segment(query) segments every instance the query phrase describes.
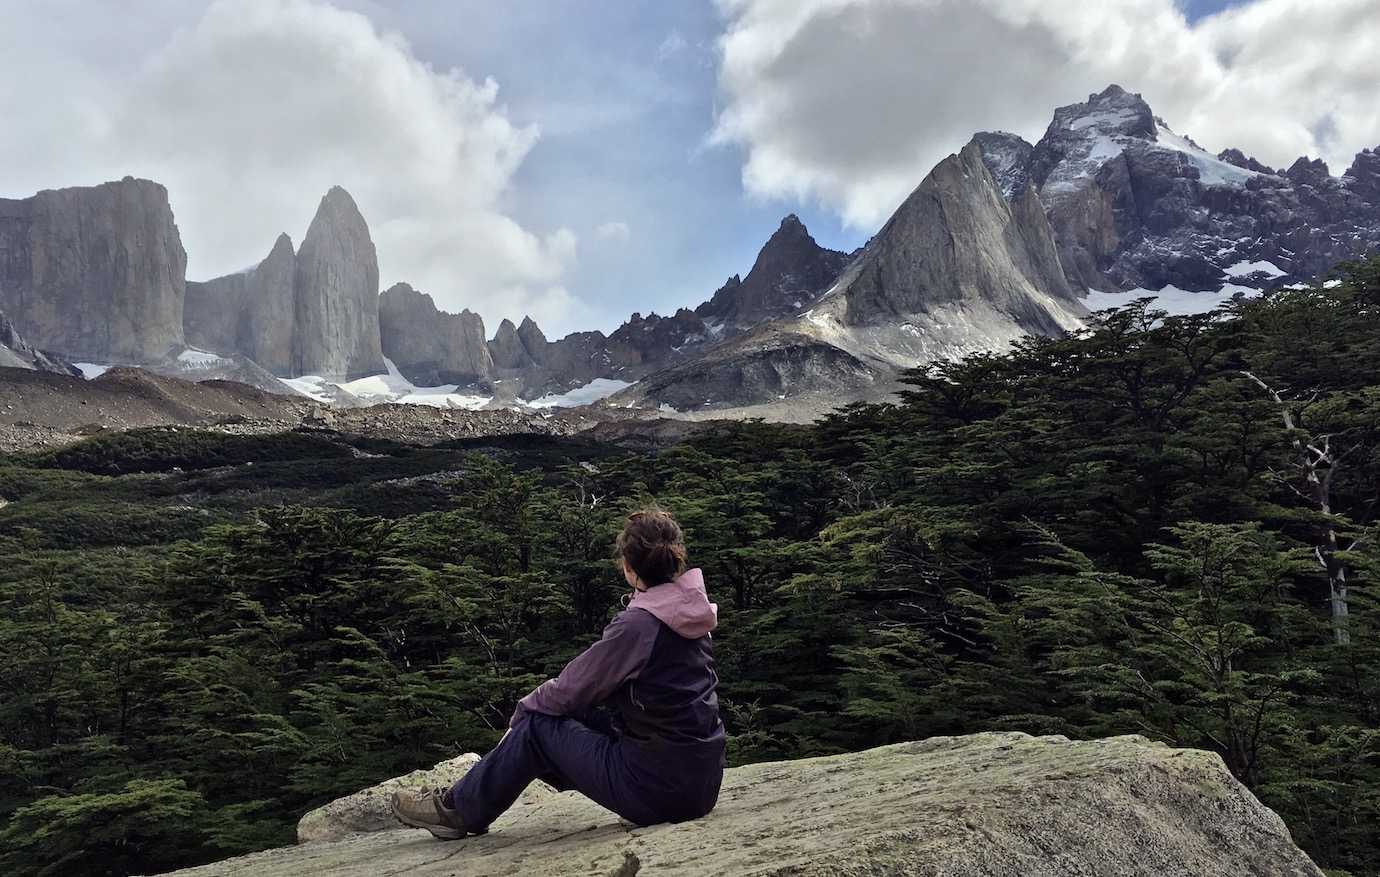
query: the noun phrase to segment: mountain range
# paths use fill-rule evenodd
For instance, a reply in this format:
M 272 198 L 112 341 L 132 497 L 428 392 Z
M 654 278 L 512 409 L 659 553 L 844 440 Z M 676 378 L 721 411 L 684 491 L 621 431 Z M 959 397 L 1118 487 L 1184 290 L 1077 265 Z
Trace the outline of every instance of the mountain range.
M 1235 293 L 1313 279 L 1337 262 L 1380 246 L 1380 150 L 1363 150 L 1341 177 L 1320 161 L 1302 157 L 1286 169 L 1274 169 L 1233 148 L 1213 155 L 1157 117 L 1141 97 L 1115 86 L 1059 109 L 1036 144 L 1005 132 L 982 132 L 934 168 L 864 248 L 850 254 L 821 247 L 793 214 L 781 221 L 745 277 L 733 276 L 701 304 L 667 316 L 636 313 L 610 335 L 590 330 L 550 341 L 533 319 L 502 320 L 491 338 L 477 313 L 444 314 L 426 292 L 398 282 L 380 292 L 377 257 L 364 216 L 343 188 L 326 192 L 299 249 L 281 233 L 262 262 L 241 272 L 199 283 L 185 280 L 186 259 L 164 187 L 135 178 L 0 202 L 0 367 L 92 371 L 117 363 L 183 376 L 229 378 L 279 392 L 299 391 L 349 403 L 382 395 L 449 405 L 566 404 L 603 397 L 604 406 L 804 419 L 854 398 L 881 398 L 895 389 L 899 371 L 925 362 L 1005 347 L 1024 334 L 1053 335 L 1082 326 L 1090 309 L 1150 291 L 1182 291 L 1202 311 Z

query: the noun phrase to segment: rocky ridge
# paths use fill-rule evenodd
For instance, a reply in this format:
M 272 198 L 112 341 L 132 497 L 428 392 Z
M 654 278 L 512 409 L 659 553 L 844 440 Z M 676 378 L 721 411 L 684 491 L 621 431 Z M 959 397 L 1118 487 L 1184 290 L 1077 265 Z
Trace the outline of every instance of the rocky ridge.
M 130 177 L 96 186 L 42 191 L 25 199 L 0 199 L 0 306 L 30 345 L 78 361 L 141 363 L 162 357 L 182 346 L 186 257 L 164 186 L 151 181 Z
M 789 214 L 764 245 L 746 278 L 733 277 L 696 309 L 682 308 L 669 316 L 635 313 L 612 333 L 576 332 L 552 342 L 529 315 L 519 324 L 503 319 L 487 344 L 487 369 L 475 338 L 484 332 L 481 318 L 463 311 L 459 316 L 438 311 L 429 297 L 407 296 L 397 286 L 385 292 L 381 316 L 385 335 L 383 351 L 407 378 L 418 383 L 451 383 L 488 388 L 508 381 L 510 398 L 530 399 L 579 387 L 599 378 L 631 383 L 691 361 L 721 340 L 739 336 L 764 322 L 798 313 L 836 279 L 852 256 L 820 247 L 797 217 Z M 464 332 L 428 329 L 423 324 L 444 322 L 463 317 L 468 327 Z M 796 379 L 785 383 L 804 387 L 806 374 L 825 377 L 825 369 L 796 369 Z M 431 366 L 432 361 L 466 361 L 468 368 L 443 372 Z
M 1034 146 L 1006 133 L 977 134 L 986 163 L 998 179 L 1025 180 L 1036 186 L 1055 233 L 1062 264 L 1070 282 L 1082 290 L 1160 289 L 1170 284 L 1186 290 L 1218 290 L 1226 284 L 1256 281 L 1283 283 L 1311 280 L 1338 262 L 1380 245 L 1380 156 L 1370 150 L 1362 151 L 1344 177 L 1333 177 L 1323 161 L 1302 158 L 1285 171 L 1275 170 L 1233 148 L 1213 155 L 1157 117 L 1141 96 L 1113 85 L 1083 102 L 1058 108 L 1044 136 Z
M 653 375 L 608 399 L 612 405 L 741 408 L 795 398 L 811 414 L 810 396 L 837 400 L 867 398 L 894 390 L 897 371 L 925 362 L 1005 347 L 1025 334 L 1053 335 L 1077 327 L 1086 311 L 1064 277 L 1050 225 L 1032 186 L 1008 202 L 1003 183 L 987 168 L 981 143 L 975 141 L 937 165 L 830 287 L 806 298 L 812 305 L 794 316 L 770 321 L 708 350 L 691 362 Z
M 819 246 L 796 216 L 783 218 L 745 277 L 733 276 L 704 303 L 666 315 L 635 313 L 613 333 L 579 332 L 552 341 L 531 318 L 502 322 L 491 339 L 475 313 L 444 314 L 430 297 L 400 283 L 378 296 L 377 261 L 365 219 L 343 188 L 328 191 L 298 252 L 284 234 L 261 263 L 243 272 L 200 283 L 183 283 L 185 259 L 163 187 L 134 179 L 0 202 L 0 304 L 30 346 L 83 363 L 133 363 L 175 376 L 243 379 L 274 392 L 292 391 L 274 379 L 314 376 L 335 387 L 293 389 L 354 405 L 385 398 L 433 404 L 442 394 L 412 391 L 465 388 L 446 404 L 474 407 L 512 404 L 573 405 L 627 386 L 604 405 L 700 414 L 805 419 L 849 400 L 886 398 L 896 387 L 898 370 L 929 361 L 1004 348 L 1023 334 L 1055 334 L 1080 324 L 1082 294 L 1104 303 L 1137 290 L 1210 291 L 1204 310 L 1234 292 L 1311 279 L 1334 263 L 1380 246 L 1380 150 L 1363 150 L 1339 178 L 1321 161 L 1304 158 L 1277 170 L 1234 148 L 1213 155 L 1157 117 L 1141 97 L 1114 85 L 1082 102 L 1058 108 L 1037 144 L 1004 132 L 980 132 L 962 151 L 940 163 L 864 249 L 849 255 Z M 384 378 L 389 394 L 357 396 L 339 385 L 364 376 Z
M 298 836 L 310 842 L 177 872 L 185 877 L 282 877 L 307 873 L 340 877 L 386 873 L 419 875 L 588 874 L 624 877 L 631 875 L 946 875 L 950 877 L 1152 877 L 1216 874 L 1321 877 L 1322 873 L 1294 844 L 1281 820 L 1230 775 L 1216 754 L 1174 749 L 1133 736 L 1082 742 L 1014 733 L 992 733 L 898 744 L 857 753 L 739 767 L 727 771 L 718 807 L 703 820 L 636 828 L 574 793 L 554 793 L 537 785 L 485 835 L 447 843 L 388 823 L 382 807 L 388 791 L 408 777 L 339 801 L 303 818 Z M 448 784 L 474 762 L 470 755 L 412 776 L 417 784 Z

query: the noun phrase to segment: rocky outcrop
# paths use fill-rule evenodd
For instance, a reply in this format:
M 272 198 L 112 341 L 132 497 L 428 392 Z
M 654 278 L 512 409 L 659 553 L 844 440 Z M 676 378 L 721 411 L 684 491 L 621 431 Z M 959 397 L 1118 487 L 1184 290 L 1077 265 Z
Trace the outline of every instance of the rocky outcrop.
M 46 371 L 60 374 L 79 375 L 79 371 L 69 364 L 56 357 L 34 348 L 23 339 L 13 324 L 4 314 L 0 312 L 0 368 L 18 368 L 28 370 Z
M 438 310 L 430 295 L 419 292 L 406 283 L 398 283 L 383 292 L 379 304 L 379 321 L 382 354 L 392 361 L 402 375 L 419 386 L 459 385 L 464 386 L 486 386 L 492 381 L 494 365 L 486 340 L 482 317 L 468 310 L 455 315 Z
M 350 195 L 337 185 L 324 196 L 299 251 L 294 254 L 290 237 L 281 234 L 267 257 L 254 268 L 211 280 L 187 284 L 185 323 L 188 343 L 195 347 L 227 356 L 244 356 L 281 378 L 315 374 L 333 380 L 345 380 L 385 372 L 380 333 L 377 256 L 365 221 Z
M 291 239 L 281 233 L 267 257 L 252 269 L 205 282 L 188 282 L 184 318 L 186 342 L 196 348 L 228 355 L 240 354 L 278 376 L 295 376 L 296 295 L 295 290 L 296 259 Z
M 1082 102 L 1059 108 L 1041 140 L 1030 149 L 1028 164 L 1021 166 L 1019 138 L 1003 134 L 979 134 L 978 141 L 1002 147 L 983 149 L 987 164 L 998 180 L 1026 178 L 1036 186 L 1053 228 L 1062 263 L 1070 282 L 1079 288 L 1104 290 L 1159 289 L 1171 284 L 1187 290 L 1216 290 L 1237 279 L 1236 266 L 1270 263 L 1270 282 L 1308 281 L 1341 261 L 1380 245 L 1380 199 L 1377 195 L 1376 160 L 1364 151 L 1344 178 L 1334 178 L 1321 160 L 1303 158 L 1280 172 L 1233 148 L 1213 156 L 1189 138 L 1175 133 L 1139 96 L 1114 85 Z M 1006 195 L 1014 199 L 1020 191 L 1007 187 Z
M 1369 204 L 1380 209 L 1380 146 L 1373 150 L 1367 149 L 1359 153 L 1346 173 L 1345 178 L 1348 188 Z
M 378 315 L 379 272 L 375 248 L 366 223 L 353 199 L 342 187 L 332 187 L 323 198 L 297 256 L 295 270 L 296 336 L 294 355 L 294 373 L 351 378 L 383 372 Z
M 397 874 L 427 875 L 592 874 L 610 877 L 724 874 L 785 875 L 945 875 L 949 877 L 1151 877 L 1228 874 L 1244 877 L 1321 877 L 1322 873 L 1295 845 L 1282 821 L 1236 781 L 1213 753 L 1171 749 L 1136 736 L 1084 742 L 1014 733 L 993 733 L 893 745 L 858 753 L 746 766 L 727 771 L 718 807 L 703 820 L 637 829 L 573 793 L 541 794 L 509 811 L 486 835 L 448 843 L 435 841 L 425 832 L 403 829 L 355 834 L 333 842 L 303 844 L 179 872 L 186 877 Z
M 44 191 L 24 200 L 0 199 L 0 306 L 31 345 L 79 362 L 142 362 L 162 357 L 182 344 L 186 257 L 164 187 L 152 181 L 129 178 L 97 186 Z
M 746 278 L 741 280 L 735 274 L 706 302 L 697 307 L 694 313 L 720 333 L 730 335 L 750 329 L 765 321 L 798 313 L 833 283 L 850 259 L 850 255 L 819 246 L 798 217 L 791 213 L 782 220 L 779 227 L 762 248 Z

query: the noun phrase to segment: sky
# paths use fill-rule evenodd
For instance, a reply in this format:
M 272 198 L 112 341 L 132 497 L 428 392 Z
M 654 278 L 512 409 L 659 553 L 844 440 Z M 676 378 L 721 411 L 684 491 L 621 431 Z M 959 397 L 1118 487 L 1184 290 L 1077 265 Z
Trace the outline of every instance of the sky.
M 704 301 L 729 275 L 747 273 L 758 249 L 787 213 L 797 213 L 821 244 L 848 251 L 863 244 L 934 165 L 979 130 L 1001 129 L 1037 140 L 1058 105 L 1079 101 L 1113 82 L 1140 93 L 1170 125 L 1214 152 L 1233 145 L 1278 167 L 1303 154 L 1325 158 L 1339 175 L 1358 149 L 1380 145 L 1380 0 L 594 0 L 0 0 L 0 198 L 135 175 L 166 184 L 195 280 L 240 270 L 264 258 L 280 231 L 300 243 L 321 196 L 337 183 L 356 197 L 378 247 L 383 286 L 406 280 L 449 310 L 475 309 L 492 332 L 500 319 L 533 315 L 552 338 L 581 328 L 610 330 L 634 311 L 666 313 Z

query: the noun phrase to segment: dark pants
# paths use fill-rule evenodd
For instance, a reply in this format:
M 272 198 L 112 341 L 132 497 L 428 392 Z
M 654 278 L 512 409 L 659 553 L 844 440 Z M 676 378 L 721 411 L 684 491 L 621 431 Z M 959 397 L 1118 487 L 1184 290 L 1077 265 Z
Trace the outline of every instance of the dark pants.
M 723 769 L 722 746 L 706 751 L 702 746 L 650 750 L 620 736 L 571 717 L 530 714 L 519 721 L 503 740 L 450 789 L 445 804 L 457 810 L 468 831 L 481 832 L 512 805 L 532 780 L 541 779 L 558 790 L 576 790 L 625 819 L 639 825 L 684 821 L 706 815 L 717 800 Z

